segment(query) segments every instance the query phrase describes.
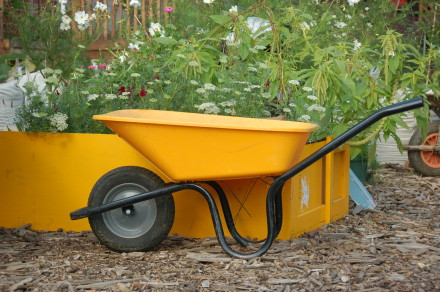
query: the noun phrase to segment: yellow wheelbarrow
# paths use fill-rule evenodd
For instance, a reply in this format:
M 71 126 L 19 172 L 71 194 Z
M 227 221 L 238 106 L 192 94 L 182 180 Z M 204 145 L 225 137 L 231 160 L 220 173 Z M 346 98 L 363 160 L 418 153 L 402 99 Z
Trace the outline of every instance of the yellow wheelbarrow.
M 280 231 L 282 222 L 282 209 L 281 192 L 284 185 L 288 180 L 365 129 L 384 117 L 423 106 L 423 98 L 416 98 L 380 109 L 299 163 L 297 162 L 310 134 L 317 126 L 313 124 L 285 121 L 148 110 L 123 110 L 93 117 L 101 121 L 137 150 L 161 171 L 160 175 L 171 181 L 166 185 L 158 175 L 147 169 L 131 166 L 120 167 L 109 172 L 99 179 L 91 191 L 87 207 L 75 211 L 70 214 L 72 220 L 88 217 L 91 228 L 99 240 L 110 249 L 121 252 L 142 251 L 151 249 L 163 241 L 171 229 L 174 219 L 174 203 L 172 194 L 184 190 L 193 190 L 201 194 L 207 201 L 218 240 L 224 251 L 231 256 L 244 259 L 260 256 L 267 252 Z M 235 227 L 229 205 L 223 190 L 215 181 L 225 179 L 259 177 L 272 176 L 274 180 L 268 191 L 266 199 L 266 210 L 268 234 L 266 239 L 258 242 L 250 241 L 239 234 Z M 209 188 L 219 196 L 227 228 L 235 240 L 244 246 L 255 245 L 260 247 L 255 251 L 247 254 L 238 252 L 232 249 L 225 238 L 218 209 Z

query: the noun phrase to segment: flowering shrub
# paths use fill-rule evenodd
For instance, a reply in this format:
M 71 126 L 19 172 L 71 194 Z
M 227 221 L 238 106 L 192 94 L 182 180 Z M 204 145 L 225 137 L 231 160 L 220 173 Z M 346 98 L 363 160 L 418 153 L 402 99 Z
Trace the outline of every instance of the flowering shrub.
M 384 29 L 383 22 L 395 13 L 395 7 L 385 1 L 362 2 L 357 0 L 328 2 L 314 1 L 300 1 L 296 6 L 287 6 L 281 9 L 272 9 L 265 3 L 247 7 L 238 5 L 224 6 L 218 1 L 204 0 L 200 9 L 208 9 L 216 14 L 208 16 L 202 13 L 197 16 L 202 19 L 204 27 L 181 28 L 172 24 L 150 23 L 150 27 L 129 33 L 126 40 L 115 44 L 111 51 L 114 57 L 110 60 L 95 60 L 88 67 L 76 68 L 64 83 L 54 71 L 46 71 L 46 77 L 54 79 L 42 96 L 29 87 L 29 101 L 17 116 L 18 125 L 24 130 L 53 130 L 75 132 L 106 132 L 105 126 L 91 119 L 92 115 L 119 109 L 138 108 L 180 111 L 262 118 L 282 115 L 291 120 L 316 123 L 320 126 L 311 139 L 318 140 L 329 135 L 336 136 L 379 108 L 394 103 L 400 99 L 423 95 L 429 89 L 439 90 L 430 81 L 428 71 L 431 60 L 439 57 L 439 48 L 433 45 L 425 56 L 403 39 L 402 35 L 391 29 Z M 391 135 L 400 142 L 395 133 L 397 125 L 404 125 L 400 116 L 392 116 L 370 131 L 381 129 L 386 139 Z M 78 25 L 87 25 L 83 13 L 74 18 Z M 419 122 L 426 121 L 426 110 L 416 112 Z M 180 11 L 177 6 L 164 8 L 171 15 Z M 66 114 L 66 123 L 61 122 L 62 116 L 56 113 Z M 367 132 L 360 135 L 360 140 L 370 136 Z M 132 0 L 129 5 L 137 6 L 136 1 Z M 360 148 L 353 147 L 354 156 Z

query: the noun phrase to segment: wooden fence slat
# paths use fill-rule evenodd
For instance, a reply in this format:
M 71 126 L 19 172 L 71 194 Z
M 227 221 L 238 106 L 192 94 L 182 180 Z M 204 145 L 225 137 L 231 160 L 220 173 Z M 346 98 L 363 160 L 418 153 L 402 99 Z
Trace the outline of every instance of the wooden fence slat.
M 142 25 L 142 27 L 145 28 L 146 26 L 146 4 L 147 6 L 146 0 L 142 0 L 141 5 L 141 20 L 140 18 Z
M 115 39 L 116 23 L 116 10 L 118 9 L 116 5 L 108 5 L 109 4 L 108 0 L 106 4 L 107 4 L 110 9 L 111 28 L 111 39 Z

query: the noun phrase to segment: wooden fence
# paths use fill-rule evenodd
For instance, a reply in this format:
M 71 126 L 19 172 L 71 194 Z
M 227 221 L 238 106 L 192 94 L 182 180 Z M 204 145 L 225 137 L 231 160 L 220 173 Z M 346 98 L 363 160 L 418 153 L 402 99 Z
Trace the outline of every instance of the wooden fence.
M 168 23 L 168 13 L 165 12 L 165 7 L 169 6 L 174 7 L 176 2 L 189 1 L 198 2 L 203 0 L 138 0 L 140 7 L 134 7 L 130 6 L 130 0 L 100 0 L 99 2 L 107 5 L 108 18 L 105 19 L 101 26 L 102 32 L 100 39 L 91 46 L 91 50 L 95 51 L 106 47 L 118 39 L 119 35 L 123 28 L 123 25 L 129 28 L 137 29 L 141 27 L 147 28 L 151 22 L 155 22 Z M 9 38 L 17 34 L 13 27 L 11 28 L 11 19 L 6 17 L 6 13 L 5 0 L 0 0 L 0 55 L 15 49 L 19 49 L 17 44 L 11 42 Z M 84 11 L 90 15 L 94 12 L 97 0 L 71 0 L 69 4 L 71 11 L 69 13 L 72 19 L 76 11 Z M 46 0 L 21 0 L 30 5 L 31 11 L 37 12 L 44 4 Z M 74 20 L 72 23 L 72 29 L 77 29 Z M 90 32 L 93 27 L 89 27 Z

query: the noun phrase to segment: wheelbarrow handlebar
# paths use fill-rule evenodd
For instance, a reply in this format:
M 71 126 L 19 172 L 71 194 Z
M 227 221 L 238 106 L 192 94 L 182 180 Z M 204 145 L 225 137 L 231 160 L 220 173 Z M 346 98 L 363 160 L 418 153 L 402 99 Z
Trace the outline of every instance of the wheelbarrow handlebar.
M 339 136 L 302 161 L 294 167 L 276 179 L 282 184 L 289 179 L 300 172 L 338 147 L 341 146 L 349 140 L 361 132 L 381 119 L 388 116 L 418 108 L 423 107 L 424 101 L 422 97 L 419 97 L 404 101 L 388 106 L 378 110 Z

